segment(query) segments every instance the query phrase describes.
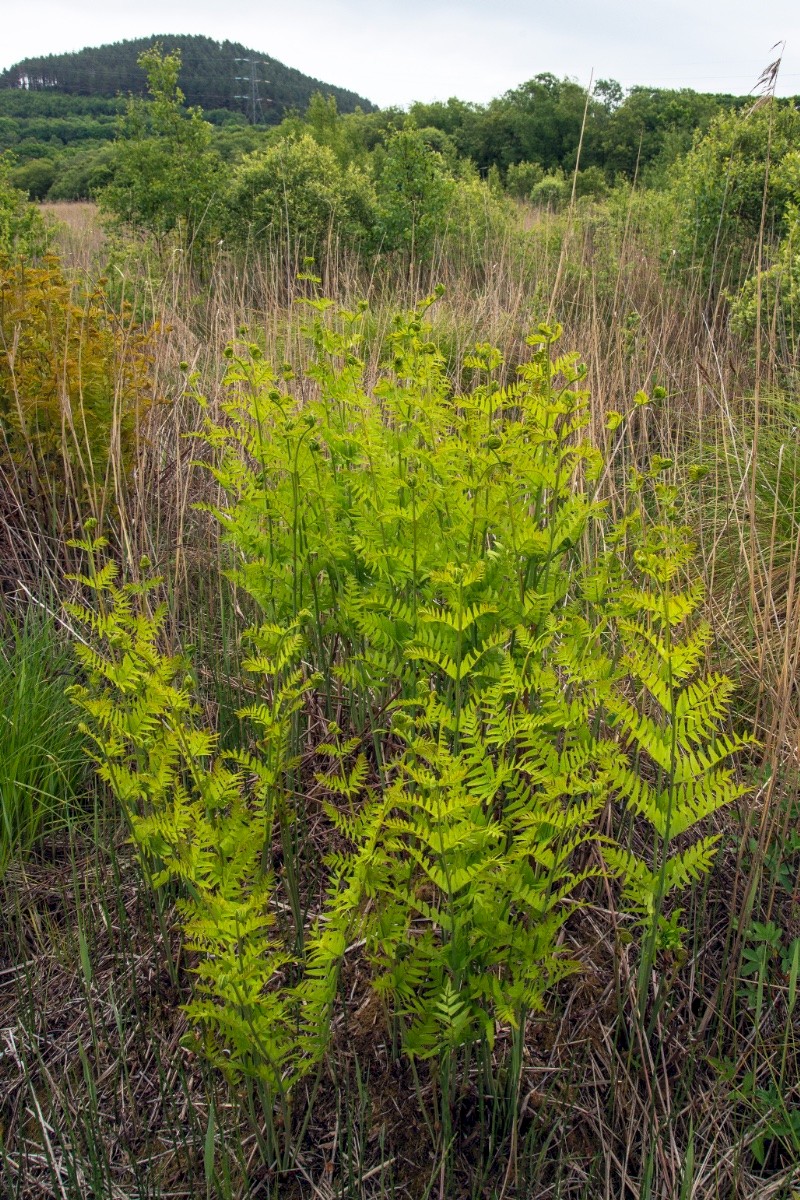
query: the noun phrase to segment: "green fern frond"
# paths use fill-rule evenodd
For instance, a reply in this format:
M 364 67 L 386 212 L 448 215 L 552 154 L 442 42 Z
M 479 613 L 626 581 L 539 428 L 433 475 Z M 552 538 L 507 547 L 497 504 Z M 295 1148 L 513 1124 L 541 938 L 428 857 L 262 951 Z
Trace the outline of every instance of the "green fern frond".
M 667 861 L 665 869 L 665 893 L 698 881 L 711 869 L 716 853 L 716 849 L 721 835 L 714 835 L 700 839 L 681 853 L 674 855 Z

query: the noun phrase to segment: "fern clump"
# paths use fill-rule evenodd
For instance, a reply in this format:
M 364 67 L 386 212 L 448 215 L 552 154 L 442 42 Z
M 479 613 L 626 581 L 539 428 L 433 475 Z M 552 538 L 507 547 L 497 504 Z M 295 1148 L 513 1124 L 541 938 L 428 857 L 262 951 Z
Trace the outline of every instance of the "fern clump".
M 151 887 L 159 888 L 172 879 L 181 885 L 179 908 L 186 945 L 200 954 L 195 969 L 199 988 L 188 1012 L 205 1027 L 205 1049 L 214 1062 L 231 1072 L 253 1074 L 280 1091 L 290 1070 L 295 1040 L 291 1031 L 291 998 L 268 985 L 293 958 L 273 937 L 272 877 L 264 862 L 263 848 L 270 845 L 276 804 L 268 767 L 262 767 L 257 787 L 248 786 L 243 769 L 220 754 L 216 735 L 199 726 L 188 663 L 159 649 L 167 607 L 150 603 L 158 579 L 117 584 L 117 567 L 111 560 L 98 567 L 95 557 L 106 548 L 105 538 L 88 538 L 74 544 L 89 556 L 91 571 L 73 578 L 94 597 L 94 605 L 70 603 L 68 613 L 94 635 L 95 645 L 79 641 L 75 647 L 87 681 L 71 690 L 73 698 L 85 714 L 85 728 L 92 740 L 98 772 L 120 802 Z M 299 689 L 295 678 L 286 690 L 278 687 L 273 698 L 271 731 L 280 750 L 282 727 Z
M 641 509 L 626 526 L 623 537 L 635 533 L 637 579 L 624 581 L 615 594 L 615 630 L 620 665 L 616 679 L 605 700 L 606 717 L 617 741 L 611 777 L 616 794 L 646 824 L 652 845 L 645 855 L 613 844 L 605 847 L 605 859 L 622 880 L 624 901 L 645 931 L 640 977 L 640 1003 L 644 1003 L 648 976 L 658 949 L 681 947 L 684 930 L 679 923 L 681 910 L 675 906 L 668 917 L 663 911 L 666 898 L 700 880 L 712 866 L 719 834 L 688 838 L 707 817 L 744 795 L 748 789 L 735 775 L 731 760 L 755 739 L 725 730 L 733 688 L 732 681 L 719 672 L 703 672 L 712 632 L 708 622 L 695 619 L 705 596 L 701 581 L 687 578 L 692 547 L 675 519 L 675 496 L 669 489 L 659 488 L 670 522 L 649 522 Z
M 354 815 L 329 803 L 327 813 L 353 849 L 330 859 L 332 882 L 326 931 L 340 928 L 344 941 L 363 940 L 377 989 L 402 1027 L 404 1047 L 412 1054 L 430 1056 L 484 1036 L 492 1044 L 497 1022 L 518 1026 L 526 1012 L 540 1008 L 546 991 L 577 966 L 558 949 L 558 932 L 575 904 L 575 891 L 597 869 L 575 861 L 596 836 L 594 820 L 606 799 L 605 771 L 577 749 L 586 727 L 574 721 L 554 676 L 536 680 L 532 663 L 517 665 L 509 654 L 499 668 L 497 681 L 461 711 L 458 745 L 454 746 L 455 713 L 432 697 L 413 712 L 399 711 L 393 727 L 404 744 L 387 787 L 367 796 Z M 530 712 L 533 693 L 547 717 Z M 522 653 L 531 646 L 519 631 Z
M 99 604 L 72 609 L 106 647 L 80 650 L 90 683 L 76 694 L 96 741 L 100 770 L 122 803 L 153 881 L 179 880 L 186 938 L 199 952 L 199 997 L 192 1006 L 215 1060 L 281 1088 L 319 1059 L 328 1042 L 345 955 L 357 949 L 406 1053 L 448 1061 L 458 1047 L 494 1039 L 499 1024 L 524 1033 L 526 1017 L 577 964 L 563 949 L 562 928 L 572 912 L 592 901 L 592 880 L 609 871 L 620 878 L 622 903 L 643 929 L 643 980 L 661 946 L 675 946 L 681 930 L 664 901 L 710 869 L 715 838 L 694 835 L 695 826 L 743 793 L 728 762 L 747 741 L 723 732 L 732 685 L 719 674 L 702 674 L 709 630 L 692 622 L 703 596 L 690 576 L 691 548 L 656 462 L 632 512 L 612 526 L 599 493 L 604 461 L 589 439 L 585 369 L 575 355 L 556 353 L 559 330 L 542 324 L 529 338 L 530 358 L 504 383 L 499 352 L 480 344 L 467 361 L 472 390 L 454 391 L 424 318 L 432 298 L 393 322 L 378 382 L 368 380 L 362 353 L 364 311 L 335 312 L 325 300 L 311 300 L 306 331 L 313 359 L 301 382 L 287 363 L 278 371 L 250 344 L 228 349 L 222 419 L 207 415 L 200 437 L 223 499 L 211 510 L 235 552 L 234 578 L 261 610 L 261 623 L 248 632 L 251 745 L 222 753 L 213 734 L 197 726 L 186 665 L 159 652 L 161 610 L 148 608 L 152 584 L 118 585 L 110 563 L 81 578 Z M 331 832 L 325 896 L 310 918 L 293 852 L 313 804 Z M 286 862 L 279 878 L 270 867 L 277 848 Z

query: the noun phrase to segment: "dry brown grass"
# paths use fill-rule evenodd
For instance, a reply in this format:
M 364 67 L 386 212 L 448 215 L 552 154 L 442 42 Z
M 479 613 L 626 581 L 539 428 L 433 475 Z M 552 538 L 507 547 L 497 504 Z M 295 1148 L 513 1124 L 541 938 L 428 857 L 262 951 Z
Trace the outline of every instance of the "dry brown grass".
M 41 204 L 41 211 L 47 225 L 53 230 L 53 247 L 67 266 L 88 276 L 95 275 L 101 270 L 106 239 L 96 204 L 86 201 L 52 201 Z

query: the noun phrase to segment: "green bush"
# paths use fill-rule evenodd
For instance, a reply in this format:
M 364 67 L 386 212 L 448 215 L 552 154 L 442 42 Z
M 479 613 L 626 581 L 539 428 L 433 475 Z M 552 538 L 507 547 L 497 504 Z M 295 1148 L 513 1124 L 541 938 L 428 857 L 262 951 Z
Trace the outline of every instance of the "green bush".
M 530 199 L 533 188 L 544 178 L 544 171 L 539 163 L 530 162 L 510 163 L 506 173 L 506 186 L 509 193 L 519 199 Z
M 489 182 L 482 181 L 477 175 L 464 172 L 458 182 L 452 196 L 449 208 L 443 216 L 438 238 L 442 255 L 452 263 L 468 263 L 473 272 L 479 275 L 491 268 L 491 262 L 506 250 L 513 239 L 519 237 L 520 230 L 516 212 L 501 189 L 494 191 Z
M 760 312 L 763 357 L 769 356 L 784 373 L 796 371 L 798 350 L 800 350 L 800 209 L 794 204 L 789 204 L 786 213 L 787 233 L 770 257 L 771 261 L 759 275 L 755 272 L 730 299 L 731 328 L 753 345 Z
M 457 184 L 441 154 L 431 148 L 422 130 L 404 129 L 393 134 L 382 148 L 373 154 L 377 199 L 376 235 L 379 247 L 386 252 L 398 252 L 424 260 L 429 256 L 436 239 L 443 232 L 457 189 Z
M 697 267 L 704 283 L 737 288 L 752 268 L 763 213 L 767 243 L 780 239 L 787 231 L 787 205 L 800 196 L 800 113 L 794 104 L 771 100 L 745 111 L 722 113 L 675 168 L 671 189 L 672 202 L 681 219 L 676 246 L 682 265 Z
M 68 201 L 94 199 L 102 189 L 106 188 L 113 180 L 116 161 L 116 147 L 105 145 L 88 151 L 80 152 L 59 165 L 55 178 L 47 194 L 48 200 L 64 200 Z
M 68 281 L 57 259 L 48 257 L 37 268 L 21 262 L 0 268 L 0 466 L 22 481 L 29 504 L 50 507 L 75 490 L 88 504 L 123 477 L 130 465 L 141 422 L 152 401 L 151 350 L 153 333 L 132 324 L 129 311 L 114 315 L 101 282 L 88 296 Z
M 14 186 L 11 179 L 12 169 L 9 159 L 0 154 L 0 258 L 31 257 L 43 251 L 46 247 L 47 237 L 43 221 L 37 209 L 29 203 L 24 192 Z
M 569 193 L 568 185 L 562 173 L 552 173 L 544 176 L 532 189 L 529 197 L 533 203 L 549 209 L 556 209 L 562 206 L 567 200 Z
M 594 199 L 601 199 L 608 195 L 609 190 L 605 174 L 599 166 L 590 166 L 578 172 L 575 181 L 575 194 L 577 198 L 587 197 Z
M 10 176 L 12 185 L 25 192 L 30 200 L 39 201 L 45 198 L 56 177 L 57 169 L 55 162 L 49 158 L 34 158 L 13 169 Z
M 294 247 L 311 255 L 319 254 L 329 238 L 339 236 L 345 243 L 357 247 L 363 244 L 374 222 L 374 193 L 368 177 L 356 167 L 342 167 L 333 151 L 307 134 L 296 139 L 282 139 L 262 150 L 246 155 L 233 173 L 227 202 L 226 235 L 236 245 L 276 243 Z

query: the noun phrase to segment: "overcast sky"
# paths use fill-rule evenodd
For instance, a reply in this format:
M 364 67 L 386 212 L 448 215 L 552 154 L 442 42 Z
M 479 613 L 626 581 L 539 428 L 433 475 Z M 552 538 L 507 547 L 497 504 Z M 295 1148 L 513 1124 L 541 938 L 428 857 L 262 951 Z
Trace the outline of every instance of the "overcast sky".
M 155 33 L 195 33 L 239 42 L 330 83 L 351 88 L 382 106 L 455 96 L 482 102 L 543 71 L 572 76 L 587 85 L 589 78 L 615 78 L 627 87 L 637 83 L 711 91 L 749 92 L 770 59 L 773 43 L 787 41 L 778 92 L 800 94 L 800 2 L 793 0 L 583 0 L 324 0 L 0 0 L 0 69 L 26 57 L 62 52 Z

